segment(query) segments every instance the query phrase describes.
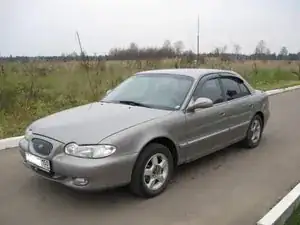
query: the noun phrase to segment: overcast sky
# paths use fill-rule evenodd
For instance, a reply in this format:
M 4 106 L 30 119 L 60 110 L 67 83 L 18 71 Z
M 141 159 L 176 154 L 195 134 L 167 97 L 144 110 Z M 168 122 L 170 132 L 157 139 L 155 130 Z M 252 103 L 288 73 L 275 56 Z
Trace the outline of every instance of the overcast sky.
M 84 49 L 90 54 L 108 52 L 111 47 L 127 47 L 131 41 L 141 46 L 161 46 L 165 39 L 172 41 L 183 40 L 186 49 L 196 50 L 197 15 L 200 14 L 200 52 L 209 51 L 218 46 L 227 45 L 230 52 L 234 43 L 241 44 L 243 53 L 252 53 L 258 41 L 262 39 L 266 41 L 268 47 L 273 51 L 278 52 L 282 46 L 286 46 L 290 52 L 300 51 L 300 0 L 0 0 L 0 55 L 57 55 L 79 50 L 74 32 L 79 31 Z

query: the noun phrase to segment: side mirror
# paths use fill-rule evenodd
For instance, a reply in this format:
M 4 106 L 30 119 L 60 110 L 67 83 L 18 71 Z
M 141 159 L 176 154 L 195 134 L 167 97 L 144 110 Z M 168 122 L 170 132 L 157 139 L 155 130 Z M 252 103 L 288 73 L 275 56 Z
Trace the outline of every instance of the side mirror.
M 106 91 L 106 95 L 107 95 L 113 90 L 110 89 Z
M 190 105 L 187 109 L 188 112 L 192 112 L 196 110 L 197 109 L 204 108 L 208 108 L 213 106 L 213 104 L 212 100 L 208 98 L 203 98 L 201 97 L 197 99 L 196 100 L 192 105 Z

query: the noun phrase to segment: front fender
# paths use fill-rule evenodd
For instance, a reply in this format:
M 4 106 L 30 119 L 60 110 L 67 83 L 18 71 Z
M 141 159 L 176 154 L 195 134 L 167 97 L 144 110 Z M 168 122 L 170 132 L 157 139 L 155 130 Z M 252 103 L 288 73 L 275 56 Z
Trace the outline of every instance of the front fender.
M 110 144 L 116 146 L 117 148 L 116 154 L 124 155 L 140 153 L 147 144 L 154 140 L 158 138 L 166 138 L 173 142 L 175 146 L 178 159 L 181 159 L 178 143 L 174 137 L 168 132 L 160 126 L 147 127 L 147 129 L 143 126 L 138 128 L 134 127 L 106 138 L 99 143 L 104 144 Z

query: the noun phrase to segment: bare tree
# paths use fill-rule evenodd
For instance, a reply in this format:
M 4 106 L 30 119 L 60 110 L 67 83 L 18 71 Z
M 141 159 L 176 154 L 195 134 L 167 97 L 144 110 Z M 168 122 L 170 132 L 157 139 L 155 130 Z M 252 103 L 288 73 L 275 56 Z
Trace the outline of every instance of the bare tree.
M 280 51 L 279 54 L 279 55 L 283 56 L 287 56 L 288 55 L 288 51 L 286 47 L 284 46 L 283 46 Z
M 136 43 L 132 42 L 131 44 L 130 42 L 130 47 L 128 48 L 132 51 L 138 51 L 139 48 L 138 47 Z
M 184 45 L 182 41 L 178 41 L 173 44 L 174 46 L 174 47 L 176 54 L 181 54 L 184 48 Z
M 171 49 L 172 48 L 170 40 L 165 40 L 163 44 L 163 48 L 166 49 Z
M 241 49 L 241 46 L 238 44 L 234 44 L 233 47 L 234 53 L 237 61 L 239 57 L 238 57 L 240 53 Z
M 128 50 L 128 53 L 131 55 L 139 55 L 139 48 L 137 44 L 133 42 L 132 43 L 131 42 Z
M 219 47 L 217 47 L 211 52 L 217 56 L 219 56 L 221 52 L 221 48 Z
M 260 40 L 255 49 L 255 54 L 267 54 L 268 48 L 267 50 L 266 44 L 264 40 Z
M 74 50 L 72 53 L 68 54 L 69 57 L 73 57 L 74 58 L 78 57 L 78 55 Z
M 225 46 L 221 47 L 221 54 L 223 54 L 227 52 L 227 45 L 223 45 Z
M 227 45 L 222 46 L 224 47 L 217 47 L 213 50 L 213 54 L 216 54 L 214 55 L 219 56 L 226 53 L 227 49 Z

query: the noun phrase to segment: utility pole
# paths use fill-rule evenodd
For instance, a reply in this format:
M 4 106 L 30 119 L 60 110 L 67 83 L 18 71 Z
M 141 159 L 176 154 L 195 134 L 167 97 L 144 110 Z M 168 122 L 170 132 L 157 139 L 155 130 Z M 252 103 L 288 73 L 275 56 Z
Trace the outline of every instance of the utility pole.
M 199 55 L 200 57 L 199 52 L 199 37 L 200 33 L 199 35 L 200 31 L 200 25 L 199 16 L 198 14 L 197 28 L 197 64 L 199 64 L 199 60 L 200 58 Z
M 81 53 L 82 57 L 83 55 L 83 50 L 81 42 L 78 31 L 76 31 L 76 34 L 79 45 Z

